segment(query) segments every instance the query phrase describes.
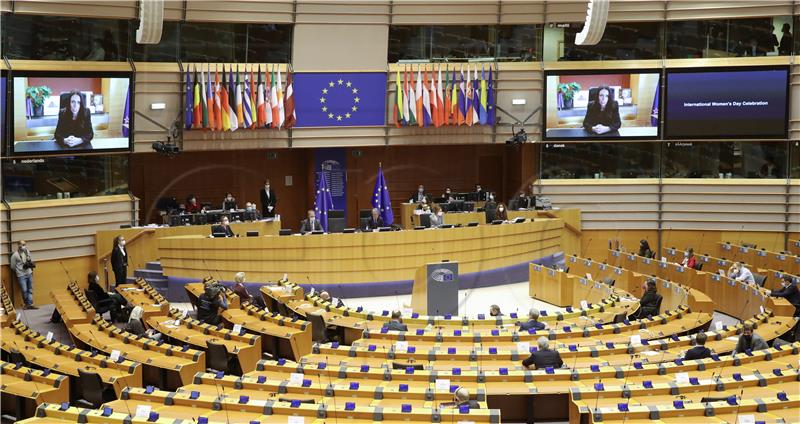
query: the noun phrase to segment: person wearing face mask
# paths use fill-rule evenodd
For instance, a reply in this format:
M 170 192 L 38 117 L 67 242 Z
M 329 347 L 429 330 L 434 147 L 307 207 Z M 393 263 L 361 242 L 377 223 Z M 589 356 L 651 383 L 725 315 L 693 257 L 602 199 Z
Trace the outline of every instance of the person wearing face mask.
M 82 149 L 92 149 L 91 142 L 94 135 L 89 111 L 86 107 L 83 96 L 78 91 L 74 91 L 69 94 L 69 101 L 68 106 L 60 110 L 54 136 L 56 143 L 65 148 L 72 148 L 79 147 Z
M 300 230 L 302 234 L 303 233 L 315 231 L 323 231 L 320 220 L 316 219 L 315 210 L 308 210 L 307 214 L 308 218 L 302 221 Z
M 115 278 L 115 284 L 122 284 L 126 283 L 128 266 L 129 260 L 127 252 L 125 248 L 126 243 L 125 239 L 121 234 L 114 239 L 114 246 L 112 250 L 111 259 L 112 267 Z
M 455 200 L 455 199 L 452 194 L 451 188 L 449 187 L 448 186 L 445 190 L 444 194 L 442 196 L 445 202 L 450 202 Z
M 510 207 L 515 210 L 522 210 L 533 209 L 535 205 L 530 197 L 526 196 L 524 192 L 521 191 L 516 199 L 513 199 L 510 203 Z M 514 205 L 511 205 L 512 201 Z
M 187 197 L 185 208 L 185 213 L 197 213 L 201 212 L 203 208 L 197 200 L 196 196 L 192 194 Z
M 430 220 L 431 228 L 436 228 L 440 227 L 443 223 L 443 215 L 444 215 L 440 206 L 436 204 L 434 204 L 432 209 L 432 213 L 430 215 Z
M 477 201 L 485 201 L 488 199 L 487 194 L 482 188 L 481 184 L 476 184 L 475 187 L 475 192 Z
M 222 209 L 225 210 L 238 209 L 238 206 L 235 199 L 232 194 L 233 193 L 228 192 L 225 197 L 222 203 Z
M 410 198 L 409 203 L 422 203 L 423 201 L 427 201 L 428 197 L 422 184 L 421 183 L 418 187 L 418 191 Z
M 221 219 L 220 224 L 211 226 L 212 237 L 223 237 L 222 235 L 224 234 L 224 237 L 235 237 L 236 236 L 232 230 L 229 224 L 229 220 L 228 216 L 223 216 Z
M 728 277 L 737 281 L 744 282 L 751 285 L 755 284 L 755 279 L 751 271 L 741 262 L 735 263 L 729 268 Z
M 508 216 L 507 209 L 504 203 L 501 202 L 497 204 L 497 208 L 495 214 L 495 220 L 499 220 L 508 221 Z
M 100 285 L 100 276 L 95 272 L 93 271 L 88 273 L 87 280 L 88 283 L 87 292 L 93 292 L 97 303 L 106 302 L 112 303 L 110 309 L 112 318 L 119 321 L 120 312 L 123 306 L 127 303 L 124 298 L 124 297 L 119 294 L 114 292 L 110 293 L 105 291 Z
M 593 135 L 619 135 L 618 131 L 621 126 L 621 121 L 618 102 L 612 98 L 612 90 L 607 86 L 602 86 L 597 89 L 597 98 L 589 103 L 583 123 L 583 127 L 586 132 Z
M 22 297 L 24 304 L 23 309 L 39 309 L 33 305 L 33 270 L 35 266 L 25 240 L 20 240 L 17 244 L 16 248 L 10 259 L 10 267 L 15 273 L 22 292 Z
M 753 324 L 748 322 L 744 324 L 742 332 L 738 340 L 735 348 L 732 354 L 735 355 L 738 353 L 744 353 L 748 351 L 755 351 L 769 348 L 769 347 L 762 337 L 753 332 Z
M 371 217 L 367 221 L 365 229 L 366 231 L 370 231 L 378 229 L 385 226 L 382 218 L 381 218 L 379 210 L 377 208 L 373 208 L 371 212 Z
M 782 282 L 782 288 L 779 290 L 771 291 L 769 296 L 776 297 L 783 297 L 796 308 L 795 316 L 800 316 L 800 289 L 798 289 L 798 284 L 791 275 L 783 275 Z
M 260 191 L 260 196 L 262 207 L 262 214 L 264 218 L 274 218 L 276 214 L 276 205 L 278 200 L 274 190 L 272 189 L 269 178 L 267 179 L 264 184 Z

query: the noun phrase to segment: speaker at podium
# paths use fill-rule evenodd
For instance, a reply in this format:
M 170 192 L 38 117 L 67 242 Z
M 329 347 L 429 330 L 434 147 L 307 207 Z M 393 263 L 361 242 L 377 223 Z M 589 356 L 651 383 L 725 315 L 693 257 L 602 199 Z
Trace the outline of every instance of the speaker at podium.
M 420 267 L 416 272 L 412 292 L 411 306 L 413 311 L 422 315 L 437 315 L 441 316 L 448 315 L 459 316 L 459 283 L 458 262 L 446 262 L 429 263 Z

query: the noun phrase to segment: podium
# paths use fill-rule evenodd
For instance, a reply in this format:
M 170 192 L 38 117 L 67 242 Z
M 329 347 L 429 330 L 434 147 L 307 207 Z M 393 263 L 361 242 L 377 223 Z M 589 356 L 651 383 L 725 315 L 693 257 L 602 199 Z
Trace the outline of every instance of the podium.
M 459 315 L 458 295 L 459 285 L 458 262 L 440 262 L 438 263 L 429 263 L 418 268 L 413 285 L 411 307 L 416 314 L 433 316 Z

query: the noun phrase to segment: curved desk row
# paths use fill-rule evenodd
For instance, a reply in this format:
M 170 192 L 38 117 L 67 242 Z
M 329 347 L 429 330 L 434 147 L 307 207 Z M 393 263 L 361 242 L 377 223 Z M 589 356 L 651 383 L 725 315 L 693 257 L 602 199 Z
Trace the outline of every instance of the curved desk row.
M 396 232 L 257 237 L 218 239 L 196 236 L 183 236 L 159 238 L 158 249 L 165 275 L 196 280 L 208 275 L 211 268 L 228 281 L 238 271 L 246 272 L 250 281 L 275 281 L 287 273 L 294 281 L 307 282 L 321 289 L 326 287 L 336 289 L 337 296 L 356 297 L 409 293 L 415 273 L 419 267 L 431 262 L 447 260 L 459 262 L 461 288 L 485 286 L 501 281 L 505 283 L 527 281 L 527 264 L 532 261 L 553 262 L 553 256 L 562 251 L 561 240 L 564 227 L 564 220 L 551 218 L 514 224 Z

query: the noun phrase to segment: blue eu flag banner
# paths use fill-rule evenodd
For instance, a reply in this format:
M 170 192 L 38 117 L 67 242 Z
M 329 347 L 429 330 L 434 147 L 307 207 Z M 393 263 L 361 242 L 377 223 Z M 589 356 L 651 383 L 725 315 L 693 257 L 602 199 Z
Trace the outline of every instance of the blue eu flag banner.
M 296 127 L 334 127 L 357 126 L 382 126 L 386 124 L 386 107 L 387 73 L 294 73 L 294 92 L 296 109 L 298 118 Z
M 129 137 L 130 131 L 130 86 L 128 92 L 126 98 L 124 110 L 123 115 L 122 128 L 121 130 L 123 137 Z
M 393 214 L 389 192 L 381 166 L 380 166 L 373 193 L 372 204 L 373 208 L 377 208 L 380 212 L 380 214 L 385 226 L 390 226 L 393 222 Z
M 331 194 L 326 179 L 327 179 L 324 172 L 317 172 L 317 186 L 315 203 L 314 208 L 316 217 L 320 222 L 324 231 L 328 232 L 328 211 L 334 208 Z

